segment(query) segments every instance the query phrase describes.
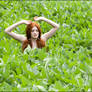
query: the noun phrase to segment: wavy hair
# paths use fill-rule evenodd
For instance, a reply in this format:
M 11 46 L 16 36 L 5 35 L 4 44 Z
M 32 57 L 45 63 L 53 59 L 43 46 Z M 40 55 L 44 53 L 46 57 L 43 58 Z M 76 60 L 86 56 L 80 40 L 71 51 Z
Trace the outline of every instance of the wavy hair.
M 45 47 L 45 40 L 44 42 L 41 38 L 41 30 L 39 24 L 35 23 L 37 22 L 32 22 L 32 23 L 27 25 L 26 30 L 26 34 L 27 40 L 24 41 L 22 47 L 23 52 L 27 47 L 28 45 L 29 44 L 32 49 L 33 45 L 32 47 L 31 35 L 32 29 L 35 25 L 36 26 L 39 32 L 39 35 L 36 41 L 37 45 L 38 48 L 42 48 Z

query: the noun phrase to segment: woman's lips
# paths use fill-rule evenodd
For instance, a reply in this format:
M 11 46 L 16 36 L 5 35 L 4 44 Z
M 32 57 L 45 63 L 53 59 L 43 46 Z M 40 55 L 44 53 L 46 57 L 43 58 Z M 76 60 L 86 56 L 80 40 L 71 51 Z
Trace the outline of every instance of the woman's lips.
M 37 36 L 35 33 L 34 36 Z

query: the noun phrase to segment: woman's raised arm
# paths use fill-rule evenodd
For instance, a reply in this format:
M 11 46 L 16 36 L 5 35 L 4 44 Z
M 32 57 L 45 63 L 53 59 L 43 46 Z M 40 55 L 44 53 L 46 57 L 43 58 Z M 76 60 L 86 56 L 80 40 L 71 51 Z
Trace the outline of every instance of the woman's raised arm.
M 42 38 L 46 40 L 47 40 L 53 36 L 53 35 L 59 27 L 59 24 L 56 23 L 46 18 L 42 17 L 34 17 L 34 20 L 37 21 L 42 20 L 48 23 L 54 27 L 48 32 L 42 35 Z
M 5 33 L 6 33 L 15 39 L 21 42 L 22 42 L 27 38 L 25 36 L 18 34 L 17 34 L 13 32 L 10 32 L 19 25 L 22 24 L 30 24 L 31 22 L 32 21 L 23 20 L 21 21 L 20 21 L 12 25 L 5 29 Z

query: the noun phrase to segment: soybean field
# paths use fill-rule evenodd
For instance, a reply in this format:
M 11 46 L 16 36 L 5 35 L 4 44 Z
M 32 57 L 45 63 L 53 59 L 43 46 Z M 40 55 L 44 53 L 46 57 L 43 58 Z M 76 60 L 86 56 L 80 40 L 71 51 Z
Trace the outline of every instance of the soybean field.
M 52 1 L 54 0 L 48 1 L 44 0 L 42 1 L 38 0 L 36 1 L 30 0 L 26 1 L 22 0 L 16 1 L 8 0 L 10 1 L 0 1 L 0 91 L 19 91 L 17 92 L 24 91 L 81 91 L 85 92 L 88 91 L 92 91 L 92 2 L 90 1 L 58 1 Z M 35 50 L 30 49 L 30 51 L 26 53 L 22 53 L 22 47 L 21 43 L 15 40 L 4 32 L 5 29 L 11 25 L 21 20 L 30 20 L 35 21 L 32 19 L 36 16 L 42 16 L 47 18 L 59 24 L 60 26 L 52 38 L 49 39 L 46 44 L 46 47 L 41 49 L 33 49 Z M 43 21 L 39 21 L 40 26 L 43 34 L 49 31 L 52 27 L 52 26 L 47 23 Z M 25 24 L 21 24 L 12 31 L 19 34 L 25 34 L 26 25 Z

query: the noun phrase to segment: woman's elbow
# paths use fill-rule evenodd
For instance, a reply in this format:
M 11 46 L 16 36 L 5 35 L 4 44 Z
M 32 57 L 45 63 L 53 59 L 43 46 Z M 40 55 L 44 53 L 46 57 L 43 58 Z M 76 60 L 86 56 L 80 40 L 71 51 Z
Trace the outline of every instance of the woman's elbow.
M 57 28 L 58 30 L 60 26 L 60 25 L 58 23 Z
M 59 27 L 59 24 L 57 24 L 56 29 L 59 29 L 60 25 Z
M 4 32 L 7 33 L 9 32 L 5 29 Z

